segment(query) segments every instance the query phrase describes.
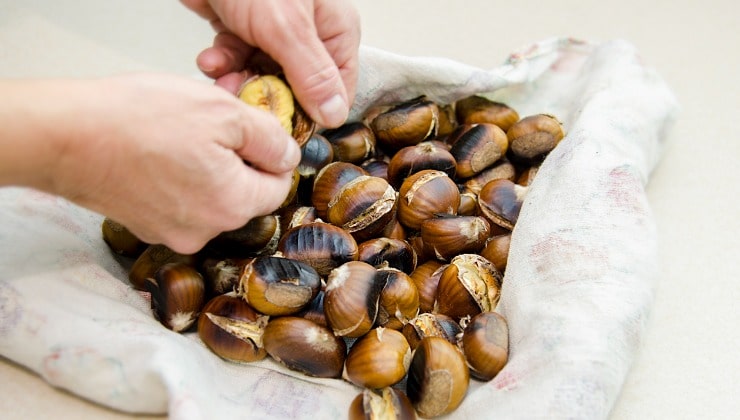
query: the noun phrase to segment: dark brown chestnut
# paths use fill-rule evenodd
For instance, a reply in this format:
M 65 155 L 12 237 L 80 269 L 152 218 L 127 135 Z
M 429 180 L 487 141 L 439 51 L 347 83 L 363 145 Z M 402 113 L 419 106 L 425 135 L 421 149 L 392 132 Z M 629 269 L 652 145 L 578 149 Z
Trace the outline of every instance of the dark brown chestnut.
M 455 109 L 457 120 L 460 124 L 469 124 L 484 123 L 495 124 L 505 131 L 519 120 L 519 115 L 514 109 L 503 103 L 494 101 L 479 95 L 475 95 L 459 100 L 455 104 Z
M 326 139 L 331 143 L 334 153 L 335 160 L 359 164 L 371 157 L 375 154 L 375 147 L 376 143 L 375 136 L 372 130 L 362 122 L 351 122 L 334 129 L 329 129 L 322 132 Z
M 399 188 L 405 179 L 412 174 L 425 169 L 432 169 L 441 171 L 446 173 L 450 178 L 454 178 L 456 171 L 456 163 L 455 159 L 447 149 L 438 145 L 438 142 L 425 141 L 413 146 L 408 146 L 401 149 L 392 157 L 388 165 L 388 181 L 395 188 Z
M 513 182 L 516 176 L 516 167 L 505 158 L 502 158 L 491 166 L 470 178 L 466 179 L 464 183 L 466 189 L 477 195 L 485 184 L 496 179 L 507 179 Z
M 507 233 L 505 234 L 495 235 L 488 239 L 484 247 L 479 254 L 494 264 L 498 271 L 504 274 L 507 264 L 511 239 L 511 233 Z
M 276 215 L 264 215 L 255 217 L 239 228 L 219 234 L 206 245 L 203 252 L 208 255 L 226 258 L 243 258 L 249 256 L 269 255 L 275 252 L 277 244 L 281 234 L 280 222 Z
M 176 332 L 181 332 L 190 328 L 197 319 L 204 304 L 205 296 L 205 285 L 202 275 L 190 265 L 183 263 L 169 263 L 160 267 L 156 272 L 153 278 L 147 278 L 146 289 L 151 295 L 151 304 L 155 317 L 166 327 Z
M 302 178 L 313 178 L 322 168 L 330 163 L 334 160 L 334 150 L 330 142 L 323 136 L 319 134 L 314 134 L 301 148 L 301 159 L 297 169 Z
M 500 128 L 492 124 L 466 124 L 458 127 L 449 137 L 454 140 L 450 152 L 457 164 L 456 173 L 459 178 L 467 178 L 476 175 L 492 165 L 501 158 L 505 156 L 508 146 L 507 134 Z
M 321 279 L 318 273 L 309 265 L 303 262 L 287 258 L 268 256 L 264 256 L 256 258 L 247 264 L 239 281 L 238 294 L 244 298 L 253 308 L 266 315 L 274 316 L 295 314 L 306 306 L 315 298 L 321 287 Z
M 369 174 L 367 175 L 378 177 L 383 179 L 388 180 L 388 168 L 389 164 L 387 160 L 380 158 L 372 158 L 363 162 L 360 166 L 363 169 Z
M 385 150 L 392 154 L 396 151 L 406 146 L 413 145 L 436 136 L 438 125 L 438 105 L 422 96 L 401 103 L 388 110 L 381 113 L 374 118 L 370 125 L 376 136 L 377 142 Z
M 246 265 L 253 260 L 251 258 L 205 258 L 201 265 L 201 272 L 204 276 L 208 295 L 212 296 L 219 295 L 233 291 L 238 287 L 240 277 Z
M 410 275 L 419 293 L 420 309 L 421 312 L 432 312 L 435 306 L 437 290 L 440 277 L 447 265 L 436 260 L 429 260 L 419 265 Z
M 326 276 L 335 268 L 346 262 L 357 260 L 358 256 L 358 246 L 356 240 L 347 232 L 341 228 L 328 223 L 317 221 L 294 227 L 284 234 L 278 245 L 278 249 L 284 257 L 302 261 L 308 264 L 316 270 L 321 277 Z
M 138 290 L 146 290 L 146 283 L 147 279 L 153 277 L 156 271 L 165 264 L 172 263 L 185 263 L 192 266 L 197 266 L 198 259 L 196 255 L 186 255 L 177 253 L 163 244 L 151 244 L 136 259 L 130 269 L 128 274 L 128 278 L 132 286 Z
M 489 182 L 482 188 L 478 196 L 478 203 L 480 214 L 493 224 L 500 226 L 508 230 L 512 230 L 517 221 L 528 188 L 514 183 L 506 179 L 498 179 Z
M 320 170 L 314 180 L 311 198 L 311 202 L 316 209 L 318 216 L 324 220 L 327 216 L 328 204 L 344 185 L 353 179 L 363 175 L 368 175 L 366 171 L 358 166 L 348 162 L 332 162 Z
M 415 269 L 417 262 L 417 257 L 412 247 L 404 240 L 382 237 L 371 239 L 358 244 L 359 260 L 369 263 L 377 268 L 385 264 L 389 267 L 398 269 L 406 273 L 410 273 Z

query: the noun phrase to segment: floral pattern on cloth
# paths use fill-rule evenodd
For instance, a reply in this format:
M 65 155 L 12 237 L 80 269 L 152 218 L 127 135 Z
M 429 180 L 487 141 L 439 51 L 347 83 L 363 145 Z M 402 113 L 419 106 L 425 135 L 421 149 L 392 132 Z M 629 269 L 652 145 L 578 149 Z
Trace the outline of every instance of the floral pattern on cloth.
M 589 419 L 606 418 L 617 398 L 642 337 L 651 308 L 658 265 L 656 230 L 644 190 L 678 108 L 673 94 L 654 70 L 645 65 L 632 44 L 619 40 L 595 44 L 563 37 L 541 41 L 511 55 L 502 65 L 489 71 L 442 58 L 405 57 L 366 47 L 361 48 L 361 74 L 351 119 L 358 119 L 367 109 L 424 95 L 443 104 L 480 92 L 514 107 L 523 116 L 535 113 L 551 113 L 563 121 L 567 136 L 548 157 L 531 186 L 512 237 L 509 261 L 497 311 L 507 318 L 510 330 L 510 362 L 491 382 L 473 381 L 464 402 L 449 418 L 548 418 Z M 268 359 L 252 364 L 231 364 L 210 353 L 194 333 L 177 334 L 163 328 L 152 316 L 147 297 L 128 286 L 126 263 L 110 253 L 100 234 L 101 216 L 52 196 L 21 188 L 2 188 L 0 198 L 0 354 L 38 373 L 50 384 L 111 408 L 134 413 L 168 413 L 172 419 L 241 418 L 305 419 L 346 418 L 350 402 L 360 390 L 343 380 L 311 378 L 291 372 Z

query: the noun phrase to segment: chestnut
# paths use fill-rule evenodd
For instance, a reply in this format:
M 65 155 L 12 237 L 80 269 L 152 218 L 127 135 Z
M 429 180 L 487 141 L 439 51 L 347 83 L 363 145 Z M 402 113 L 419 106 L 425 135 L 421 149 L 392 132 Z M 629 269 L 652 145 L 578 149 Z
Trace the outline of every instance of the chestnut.
M 496 125 L 480 123 L 471 125 L 467 124 L 459 126 L 450 136 L 453 141 L 450 151 L 457 164 L 456 171 L 458 177 L 463 178 L 471 177 L 481 172 L 505 156 L 508 146 L 508 140 L 505 132 Z
M 205 284 L 202 276 L 193 266 L 180 262 L 178 263 L 169 263 L 162 266 L 155 272 L 154 277 L 147 278 L 146 289 L 151 295 L 151 304 L 155 317 L 166 327 L 176 332 L 181 332 L 190 328 L 197 319 L 203 306 L 205 297 Z
M 373 176 L 388 180 L 388 170 L 389 162 L 383 159 L 377 158 L 372 158 L 364 161 L 360 166 L 363 169 L 370 175 Z
M 459 337 L 462 333 L 463 329 L 461 325 L 451 317 L 442 314 L 426 313 L 422 313 L 412 319 L 403 327 L 402 332 L 406 338 L 412 350 L 415 350 L 421 340 L 426 337 L 440 337 L 444 338 L 451 343 L 457 345 Z
M 379 303 L 379 309 L 376 321 L 376 325 L 392 329 L 399 330 L 411 319 L 415 317 L 419 312 L 419 293 L 413 281 L 409 275 L 397 269 L 387 267 L 378 269 L 377 273 L 379 277 L 384 278 L 385 285 L 381 291 Z
M 205 277 L 207 294 L 215 296 L 234 291 L 238 286 L 240 278 L 245 266 L 252 261 L 252 258 L 205 258 L 201 265 L 201 272 Z
M 474 95 L 455 102 L 455 110 L 457 121 L 461 124 L 467 124 L 484 123 L 495 124 L 505 131 L 519 120 L 519 115 L 514 109 L 503 103 L 490 100 L 482 96 Z
M 443 171 L 452 179 L 456 173 L 456 163 L 455 159 L 447 149 L 439 146 L 437 142 L 425 141 L 413 146 L 408 146 L 403 148 L 396 152 L 389 162 L 387 174 L 389 183 L 395 188 L 399 188 L 403 182 L 405 178 L 412 174 L 425 169 L 431 169 Z
M 508 326 L 504 317 L 496 312 L 484 312 L 472 317 L 464 329 L 459 344 L 463 351 L 472 376 L 477 379 L 487 381 L 493 379 L 507 363 L 508 357 Z
M 277 215 L 264 215 L 255 217 L 250 220 L 243 226 L 239 228 L 221 233 L 207 243 L 203 252 L 211 256 L 242 258 L 248 256 L 268 255 L 274 253 L 281 234 L 280 223 Z
M 503 277 L 491 262 L 476 254 L 460 254 L 452 259 L 449 265 L 444 269 L 439 280 L 437 291 L 437 312 L 447 315 L 457 320 L 480 313 L 494 310 L 498 304 Z
M 370 331 L 375 323 L 378 313 L 380 295 L 385 283 L 385 278 L 378 275 L 374 267 L 364 262 L 358 261 L 350 261 L 331 271 L 327 279 L 324 302 L 324 309 L 327 321 L 336 336 L 357 338 Z
M 410 402 L 404 393 L 392 387 L 386 387 L 378 390 L 365 389 L 354 398 L 350 405 L 349 412 L 349 420 L 412 420 L 416 419 L 416 414 L 414 409 Z
M 297 167 L 298 172 L 302 178 L 312 178 L 325 166 L 334 161 L 334 150 L 330 142 L 323 136 L 319 134 L 313 134 L 301 148 L 301 159 Z
M 460 204 L 460 195 L 457 185 L 446 173 L 436 170 L 422 170 L 406 178 L 399 191 L 397 219 L 407 228 L 418 230 L 422 222 L 438 214 L 456 214 Z
M 311 203 L 316 209 L 317 213 L 320 218 L 326 219 L 327 216 L 328 204 L 346 183 L 362 175 L 368 175 L 366 171 L 360 167 L 351 163 L 345 162 L 332 162 L 321 169 L 315 177 L 311 197 Z
M 318 273 L 309 265 L 300 261 L 286 258 L 271 256 L 264 256 L 256 258 L 246 265 L 239 282 L 238 292 L 253 308 L 266 315 L 276 316 L 294 314 L 310 303 L 316 296 L 321 286 L 321 279 Z
M 410 275 L 419 293 L 419 302 L 421 312 L 432 312 L 435 306 L 438 283 L 442 273 L 447 265 L 436 260 L 429 260 L 419 265 Z
M 477 195 L 485 184 L 496 179 L 507 179 L 513 182 L 516 176 L 516 169 L 514 165 L 505 158 L 501 158 L 495 163 L 478 174 L 465 180 L 464 185 L 467 190 L 472 192 Z
M 284 257 L 305 262 L 315 269 L 321 277 L 326 276 L 335 268 L 346 262 L 357 260 L 358 256 L 358 245 L 354 238 L 347 232 L 339 227 L 318 220 L 314 222 L 294 227 L 285 233 L 278 244 L 278 249 Z
M 142 241 L 123 225 L 105 216 L 101 226 L 102 234 L 103 239 L 112 251 L 116 253 L 127 257 L 136 258 L 147 248 L 148 244 Z
M 362 122 L 351 122 L 334 129 L 329 129 L 322 132 L 324 136 L 330 143 L 333 149 L 335 160 L 359 164 L 375 154 L 375 136 L 372 130 Z
M 460 204 L 457 211 L 457 214 L 463 216 L 472 216 L 476 215 L 478 210 L 477 199 L 477 194 L 470 190 L 464 186 L 458 185 L 460 193 Z
M 377 236 L 395 216 L 397 193 L 384 179 L 370 176 L 360 176 L 346 183 L 327 205 L 327 217 L 329 222 L 344 229 L 355 237 L 358 242 Z
M 396 211 L 396 215 L 381 232 L 381 237 L 385 237 L 390 239 L 407 240 L 407 234 L 406 230 L 403 226 L 398 220 Z
M 282 208 L 277 211 L 276 214 L 279 220 L 281 232 L 286 232 L 294 227 L 314 222 L 318 217 L 316 209 L 311 206 L 294 205 Z
M 415 252 L 417 256 L 417 264 L 423 263 L 430 260 L 435 260 L 436 256 L 433 249 L 429 246 L 423 242 L 420 232 L 418 230 L 413 232 L 406 240 Z
M 507 264 L 511 238 L 511 233 L 507 233 L 505 234 L 495 235 L 488 239 L 484 247 L 479 254 L 492 263 L 493 263 L 497 270 L 504 274 Z
M 437 138 L 443 138 L 450 134 L 458 125 L 454 104 L 438 105 L 438 127 Z
M 263 344 L 266 351 L 273 359 L 290 369 L 313 377 L 332 378 L 337 378 L 341 377 L 347 351 L 345 341 L 334 335 L 332 331 L 305 318 L 290 316 L 272 318 L 264 329 L 263 338 Z
M 530 166 L 522 171 L 516 179 L 516 183 L 523 186 L 529 186 L 533 181 L 539 169 L 539 166 Z
M 406 273 L 410 273 L 415 269 L 417 262 L 417 257 L 415 251 L 407 242 L 403 240 L 384 237 L 370 239 L 363 242 L 358 245 L 358 259 L 377 267 L 385 264 L 389 267 L 398 269 Z
M 459 254 L 476 253 L 481 250 L 490 234 L 490 225 L 485 218 L 478 216 L 465 216 L 443 215 L 423 221 L 421 225 L 421 236 L 425 244 L 433 249 L 437 258 L 441 260 L 446 261 Z
M 413 354 L 413 358 L 409 367 L 406 388 L 406 394 L 419 415 L 426 418 L 439 416 L 450 413 L 460 405 L 466 395 L 470 378 L 469 370 L 463 355 L 457 347 L 442 337 L 427 337 L 422 339 Z
M 322 326 L 327 327 L 329 326 L 324 309 L 325 292 L 321 289 L 314 299 L 300 311 L 294 315 L 313 321 Z
M 561 123 L 554 116 L 547 114 L 536 114 L 523 118 L 513 125 L 507 131 L 507 135 L 513 156 L 529 162 L 540 160 L 554 149 L 564 137 L 564 131 Z
M 355 342 L 350 349 L 345 361 L 344 371 L 342 377 L 358 386 L 377 389 L 393 385 L 401 381 L 406 375 L 411 357 L 411 350 L 403 334 L 395 330 L 379 327 L 370 331 Z
M 493 224 L 500 226 L 509 231 L 513 229 L 516 223 L 528 188 L 514 183 L 506 179 L 498 179 L 489 182 L 482 188 L 478 196 L 478 203 L 480 214 Z
M 179 254 L 166 246 L 161 244 L 153 244 L 148 246 L 136 259 L 129 270 L 128 278 L 132 286 L 138 290 L 146 290 L 146 285 L 147 279 L 153 277 L 156 271 L 165 264 L 179 262 L 194 266 L 197 264 L 198 258 L 194 255 Z
M 437 135 L 438 121 L 438 105 L 422 96 L 401 103 L 379 114 L 372 120 L 370 125 L 376 137 L 378 144 L 385 150 L 392 154 L 403 147 L 416 144 L 422 141 L 433 138 Z
M 202 342 L 214 353 L 224 359 L 235 362 L 252 362 L 266 358 L 266 353 L 262 344 L 262 337 L 264 329 L 270 317 L 261 314 L 251 307 L 233 291 L 213 298 L 203 307 L 198 320 L 198 334 Z

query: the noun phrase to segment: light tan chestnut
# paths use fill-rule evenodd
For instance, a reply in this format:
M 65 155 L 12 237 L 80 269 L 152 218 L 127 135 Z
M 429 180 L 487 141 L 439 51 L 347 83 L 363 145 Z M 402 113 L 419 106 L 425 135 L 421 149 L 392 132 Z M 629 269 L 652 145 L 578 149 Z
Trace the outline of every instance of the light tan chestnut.
M 204 307 L 198 319 L 198 334 L 204 344 L 214 353 L 224 359 L 235 362 L 251 362 L 263 359 L 267 356 L 262 343 L 263 331 L 270 317 L 259 313 L 251 307 L 240 297 L 234 291 L 212 298 Z
M 454 345 L 442 337 L 426 337 L 420 342 L 415 351 L 409 368 L 406 389 L 406 394 L 420 416 L 426 418 L 435 417 L 450 413 L 462 403 L 468 389 L 470 377 L 468 367 L 461 351 Z
M 524 200 L 525 199 L 528 188 L 514 183 L 506 179 L 498 179 L 489 182 L 482 188 L 478 196 L 478 203 L 480 214 L 486 218 L 491 224 L 499 226 L 509 231 L 511 231 L 516 223 Z
M 502 275 L 491 262 L 476 254 L 462 254 L 453 258 L 440 277 L 437 292 L 437 311 L 459 321 L 466 316 L 472 316 L 482 312 L 493 311 L 497 306 L 500 296 L 500 290 L 502 283 Z
M 455 110 L 458 121 L 462 124 L 467 124 L 484 123 L 495 124 L 505 131 L 519 120 L 519 115 L 514 109 L 503 103 L 493 101 L 481 96 L 475 95 L 460 100 L 455 103 Z
M 461 325 L 452 318 L 442 314 L 426 313 L 421 313 L 403 327 L 402 332 L 413 351 L 424 337 L 440 337 L 444 338 L 451 343 L 457 345 L 459 336 L 463 331 Z
M 268 256 L 264 256 L 256 258 L 246 265 L 239 282 L 238 292 L 250 305 L 263 314 L 274 316 L 294 314 L 309 304 L 317 295 L 321 287 L 321 277 L 311 266 L 303 262 L 287 258 Z
M 476 175 L 492 165 L 506 154 L 508 147 L 508 140 L 505 132 L 494 124 L 460 125 L 449 137 L 453 142 L 450 152 L 457 162 L 456 173 L 459 178 L 467 178 Z
M 446 173 L 436 170 L 422 170 L 406 178 L 399 191 L 397 219 L 406 227 L 418 230 L 424 220 L 431 218 L 438 214 L 456 214 L 460 204 L 460 193 L 456 184 Z
M 340 227 L 351 234 L 359 241 L 376 237 L 388 224 L 395 217 L 397 197 L 396 191 L 384 179 L 370 176 L 360 176 L 346 183 L 327 205 L 327 216 L 330 223 Z
M 405 377 L 411 358 L 411 350 L 403 334 L 395 330 L 379 327 L 370 331 L 355 342 L 350 349 L 345 362 L 343 377 L 354 384 L 363 387 L 376 389 L 390 386 L 399 382 Z
M 493 379 L 503 368 L 508 360 L 508 326 L 504 317 L 495 312 L 485 312 L 472 317 L 465 327 L 459 344 L 463 351 L 472 376 L 478 379 L 487 381 Z
M 388 267 L 378 269 L 378 276 L 385 278 L 385 285 L 382 290 L 380 296 L 378 317 L 377 315 L 376 324 L 383 327 L 399 330 L 411 319 L 415 317 L 419 312 L 419 293 L 413 281 L 409 275 L 397 269 Z
M 146 282 L 146 289 L 151 295 L 151 304 L 155 317 L 166 327 L 176 332 L 181 332 L 190 328 L 197 319 L 204 304 L 205 296 L 205 285 L 202 275 L 193 267 L 184 263 L 170 263 L 164 265 L 157 270 L 153 278 L 148 278 Z
M 510 127 L 507 131 L 508 138 L 513 155 L 526 161 L 534 161 L 542 159 L 554 149 L 564 137 L 564 131 L 562 125 L 554 116 L 546 114 L 538 114 L 525 117 Z
M 394 388 L 388 387 L 377 390 L 365 389 L 353 399 L 350 405 L 349 414 L 349 420 L 412 420 L 416 419 L 416 414 L 414 409 L 410 402 L 404 393 Z
M 343 367 L 346 356 L 346 345 L 344 340 L 334 335 L 329 329 L 304 318 L 291 316 L 272 318 L 264 329 L 263 338 L 264 348 L 271 357 L 288 368 L 314 377 L 335 378 L 341 377 Z
M 322 277 L 327 275 L 335 268 L 349 261 L 354 261 L 358 259 L 358 246 L 356 241 L 349 233 L 337 226 L 317 220 L 317 221 L 305 224 L 292 228 L 285 233 L 278 244 L 278 249 L 284 257 L 305 262 L 315 269 Z
M 380 294 L 385 284 L 385 277 L 378 276 L 376 268 L 362 261 L 350 261 L 331 271 L 327 279 L 324 302 L 324 310 L 328 324 L 337 336 L 356 338 L 368 333 L 375 324 L 378 313 Z
M 481 250 L 490 234 L 490 226 L 484 217 L 476 216 L 464 216 L 444 215 L 425 220 L 421 225 L 421 233 L 422 239 L 426 245 L 431 247 L 439 260 L 447 261 L 458 254 L 475 253 Z
M 147 248 L 148 244 L 142 241 L 123 225 L 105 216 L 101 226 L 103 239 L 113 252 L 127 257 L 136 258 Z

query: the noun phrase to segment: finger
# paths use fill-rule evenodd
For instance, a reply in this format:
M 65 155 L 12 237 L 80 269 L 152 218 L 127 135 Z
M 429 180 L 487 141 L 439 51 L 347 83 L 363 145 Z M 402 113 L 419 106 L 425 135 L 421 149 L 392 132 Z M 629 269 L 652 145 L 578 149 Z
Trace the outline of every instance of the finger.
M 205 19 L 210 21 L 218 19 L 216 14 L 215 14 L 208 1 L 209 0 L 180 0 L 183 5 Z
M 217 78 L 231 72 L 237 72 L 243 69 L 246 62 L 253 52 L 254 48 L 248 45 L 235 35 L 229 32 L 220 32 L 214 38 L 214 42 L 212 47 L 206 49 L 199 54 L 196 60 L 198 66 L 203 73 L 212 78 Z
M 283 204 L 289 193 L 292 186 L 292 172 L 288 172 L 277 174 L 263 172 L 251 167 L 245 166 L 244 177 L 242 182 L 238 184 L 242 191 L 239 196 L 251 198 L 245 200 L 243 204 L 248 210 L 247 218 L 251 218 L 272 213 L 281 205 Z
M 237 95 L 244 81 L 254 74 L 246 70 L 241 72 L 235 73 L 229 73 L 224 75 L 220 77 L 215 80 L 215 85 L 219 86 L 225 89 L 232 94 Z
M 333 0 L 317 0 L 315 8 L 315 24 L 320 38 L 339 69 L 348 97 L 348 103 L 352 104 L 355 96 L 359 67 L 359 49 L 361 38 L 361 20 L 358 11 L 353 7 L 349 7 L 348 2 Z

